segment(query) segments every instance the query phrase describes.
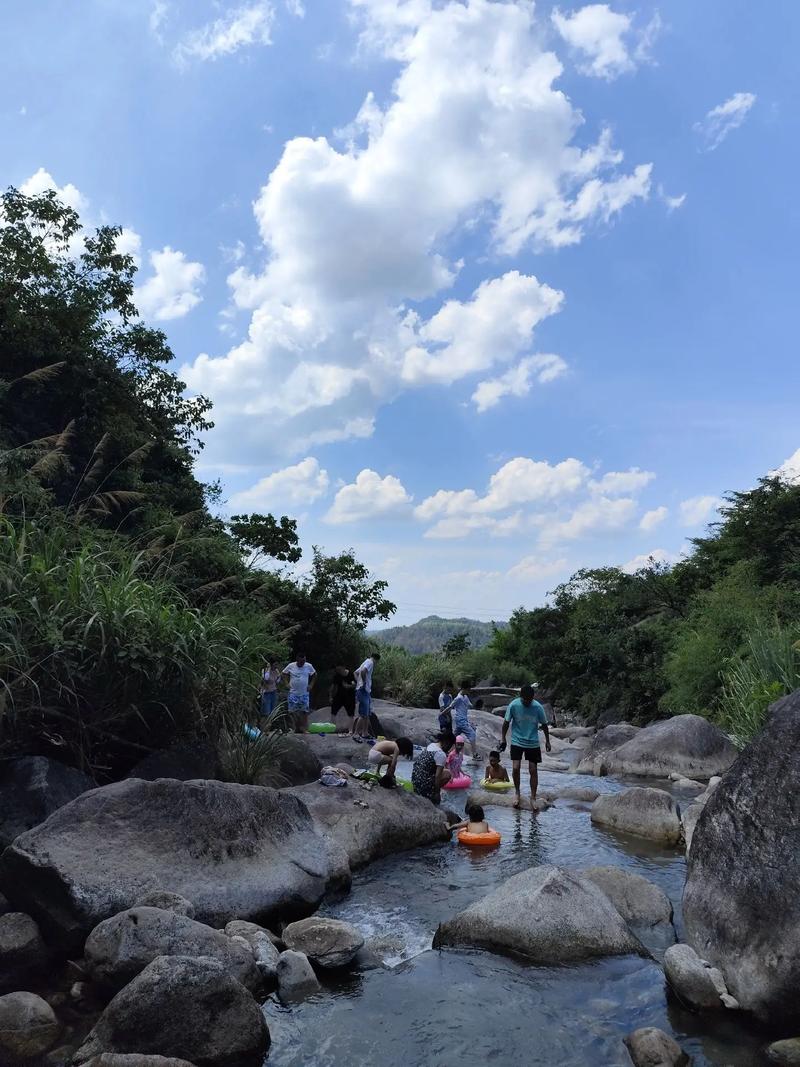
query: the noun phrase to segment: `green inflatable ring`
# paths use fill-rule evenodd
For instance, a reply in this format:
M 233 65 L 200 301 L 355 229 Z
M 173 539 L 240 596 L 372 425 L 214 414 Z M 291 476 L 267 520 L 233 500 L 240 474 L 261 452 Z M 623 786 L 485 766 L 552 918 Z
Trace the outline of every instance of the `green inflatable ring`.
M 493 791 L 505 792 L 513 788 L 513 782 L 509 781 L 489 781 L 485 779 L 480 782 L 481 788 Z
M 331 734 L 336 733 L 337 729 L 334 723 L 324 722 L 319 723 L 311 723 L 308 728 L 310 733 L 315 734 Z
M 399 777 L 395 777 L 395 781 L 398 786 L 410 793 L 413 793 L 414 789 L 412 782 L 408 780 Z M 358 777 L 361 780 L 365 780 L 374 782 L 378 781 L 378 777 L 377 773 L 371 772 L 366 772 Z

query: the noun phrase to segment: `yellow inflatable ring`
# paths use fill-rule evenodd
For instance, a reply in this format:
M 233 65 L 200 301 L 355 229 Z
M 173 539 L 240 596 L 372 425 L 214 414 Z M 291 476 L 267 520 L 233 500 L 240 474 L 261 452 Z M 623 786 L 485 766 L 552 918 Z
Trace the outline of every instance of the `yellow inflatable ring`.
M 498 831 L 491 829 L 487 832 L 478 834 L 469 832 L 467 829 L 462 829 L 457 833 L 457 838 L 460 843 L 469 846 L 492 846 L 501 843 L 501 835 Z
M 513 788 L 513 782 L 510 781 L 490 780 L 485 779 L 480 782 L 480 787 L 488 790 L 492 790 L 500 792 L 504 792 Z

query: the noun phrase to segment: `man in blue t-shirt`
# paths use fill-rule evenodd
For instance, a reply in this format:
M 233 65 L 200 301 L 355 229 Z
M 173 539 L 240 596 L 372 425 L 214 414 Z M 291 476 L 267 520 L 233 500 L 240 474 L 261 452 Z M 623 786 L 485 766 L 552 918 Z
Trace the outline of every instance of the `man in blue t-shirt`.
M 539 725 L 543 727 L 547 752 L 551 752 L 551 746 L 546 713 L 542 705 L 534 699 L 535 691 L 531 685 L 523 685 L 520 691 L 520 697 L 510 703 L 505 714 L 500 747 L 500 752 L 505 750 L 509 726 L 511 726 L 511 739 L 510 754 L 512 762 L 512 776 L 516 792 L 515 807 L 520 807 L 521 799 L 520 787 L 521 763 L 523 758 L 527 759 L 529 768 L 532 811 L 538 788 L 538 765 L 542 759 L 539 737 Z

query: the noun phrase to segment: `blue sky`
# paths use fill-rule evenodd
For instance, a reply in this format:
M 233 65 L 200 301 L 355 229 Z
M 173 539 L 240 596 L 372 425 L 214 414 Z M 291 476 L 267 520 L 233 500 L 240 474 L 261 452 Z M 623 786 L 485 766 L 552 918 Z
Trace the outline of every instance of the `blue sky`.
M 117 222 L 140 265 L 138 302 L 146 319 L 166 330 L 187 387 L 212 397 L 216 422 L 201 459 L 201 477 L 222 480 L 229 510 L 265 510 L 297 516 L 304 546 L 351 547 L 389 584 L 402 623 L 433 611 L 490 619 L 536 603 L 578 567 L 676 557 L 713 517 L 721 495 L 781 466 L 800 477 L 795 307 L 797 302 L 798 4 L 709 0 L 552 6 L 523 0 L 245 0 L 240 4 L 156 0 L 83 0 L 66 19 L 60 2 L 8 0 L 0 12 L 6 59 L 0 78 L 1 180 L 33 191 L 54 184 L 90 223 Z

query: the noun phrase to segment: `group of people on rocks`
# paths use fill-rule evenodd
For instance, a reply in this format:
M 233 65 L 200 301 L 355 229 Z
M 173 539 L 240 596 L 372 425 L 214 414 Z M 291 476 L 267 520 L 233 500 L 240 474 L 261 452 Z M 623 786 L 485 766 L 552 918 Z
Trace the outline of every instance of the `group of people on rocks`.
M 311 711 L 311 695 L 317 680 L 317 673 L 303 651 L 296 651 L 294 660 L 281 670 L 275 660 L 269 658 L 262 672 L 260 691 L 260 716 L 268 722 L 276 711 L 279 686 L 288 686 L 287 709 L 294 720 L 296 733 L 308 733 Z M 330 693 L 332 721 L 336 722 L 336 715 L 343 710 L 351 718 L 350 735 L 357 738 L 368 736 L 371 710 L 372 677 L 376 661 L 380 659 L 379 652 L 372 652 L 355 671 L 339 665 L 335 670 Z
M 380 783 L 386 787 L 393 786 L 399 757 L 413 759 L 412 780 L 414 792 L 439 804 L 443 786 L 461 776 L 465 747 L 469 743 L 472 764 L 480 761 L 476 728 L 468 716 L 473 707 L 470 697 L 470 683 L 462 680 L 456 692 L 452 682 L 444 681 L 439 698 L 438 735 L 415 759 L 414 746 L 410 738 L 400 737 L 395 740 L 375 739 L 368 755 L 368 763 L 374 767 Z M 523 685 L 519 697 L 509 703 L 505 713 L 499 747 L 489 753 L 483 779 L 490 781 L 508 781 L 508 774 L 501 762 L 501 754 L 507 749 L 510 730 L 510 753 L 516 808 L 521 805 L 521 769 L 523 760 L 528 763 L 531 803 L 535 800 L 538 788 L 538 766 L 542 760 L 539 729 L 544 731 L 546 751 L 552 751 L 546 712 L 536 699 L 534 686 Z M 261 679 L 261 715 L 268 720 L 275 713 L 279 684 L 288 686 L 287 703 L 289 713 L 294 716 L 296 732 L 308 733 L 311 710 L 310 695 L 317 681 L 317 673 L 302 651 L 298 651 L 294 659 L 281 671 L 273 660 L 266 664 Z M 349 735 L 359 742 L 369 737 L 373 672 L 381 653 L 373 652 L 353 671 L 343 666 L 336 667 L 330 692 L 331 718 L 334 723 L 341 710 L 351 718 Z

